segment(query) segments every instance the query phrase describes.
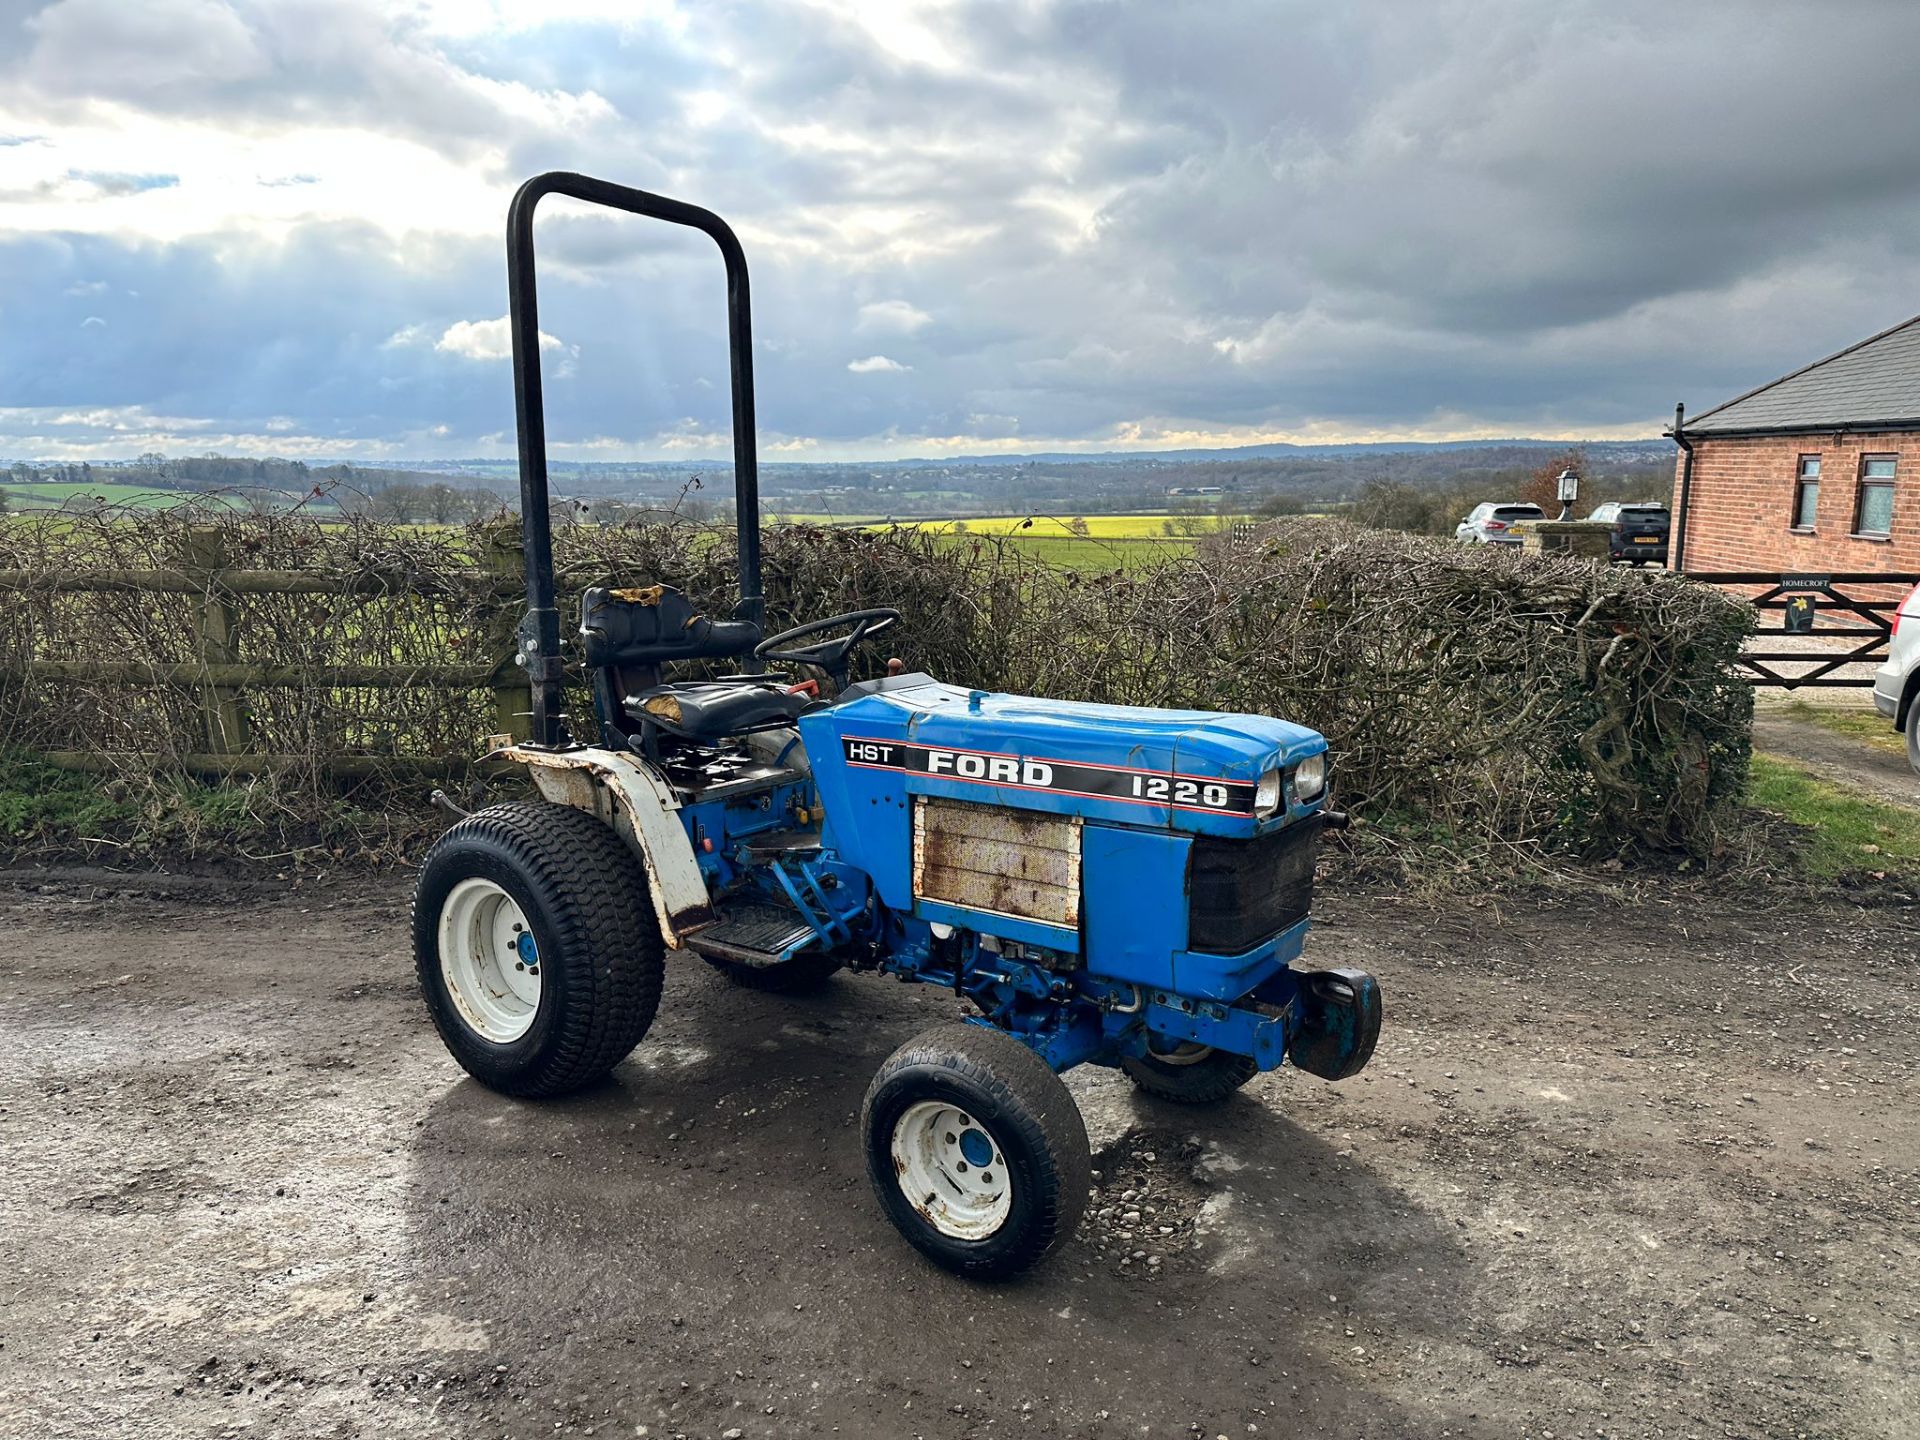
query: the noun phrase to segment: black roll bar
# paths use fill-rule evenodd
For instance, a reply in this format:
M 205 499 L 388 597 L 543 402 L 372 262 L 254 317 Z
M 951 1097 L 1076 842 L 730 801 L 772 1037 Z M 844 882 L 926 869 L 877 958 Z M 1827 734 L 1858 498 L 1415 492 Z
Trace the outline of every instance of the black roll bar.
M 698 206 L 575 173 L 554 171 L 536 176 L 521 185 L 510 205 L 507 228 L 508 285 L 528 610 L 517 636 L 532 693 L 532 744 L 551 748 L 568 742 L 562 718 L 562 667 L 552 548 L 533 233 L 534 212 L 541 198 L 553 193 L 695 229 L 709 235 L 718 245 L 726 267 L 736 510 L 741 599 L 735 616 L 759 624 L 763 607 L 748 269 L 739 239 L 721 217 Z

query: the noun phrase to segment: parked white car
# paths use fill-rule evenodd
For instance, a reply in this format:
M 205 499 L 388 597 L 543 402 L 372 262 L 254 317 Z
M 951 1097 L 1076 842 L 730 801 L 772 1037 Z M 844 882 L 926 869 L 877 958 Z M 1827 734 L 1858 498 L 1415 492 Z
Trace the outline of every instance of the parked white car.
M 1540 507 L 1529 503 L 1506 503 L 1488 502 L 1478 506 L 1456 527 L 1456 540 L 1466 543 L 1503 544 L 1516 545 L 1522 543 L 1521 537 L 1510 532 L 1512 524 L 1519 521 L 1540 520 L 1546 518 Z
M 1908 759 L 1915 771 L 1920 773 L 1920 586 L 1916 588 L 1902 603 L 1893 620 L 1894 632 L 1889 648 L 1889 659 L 1875 672 L 1873 696 L 1877 709 L 1905 734 Z

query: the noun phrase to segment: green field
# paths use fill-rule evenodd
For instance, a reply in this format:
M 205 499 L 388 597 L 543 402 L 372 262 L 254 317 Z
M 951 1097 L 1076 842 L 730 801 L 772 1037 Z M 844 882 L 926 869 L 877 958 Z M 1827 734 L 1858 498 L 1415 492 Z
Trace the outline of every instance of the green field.
M 158 489 L 129 484 L 52 482 L 10 483 L 0 478 L 0 492 L 4 492 L 8 509 L 15 512 L 54 511 L 64 508 L 121 507 L 161 510 L 188 504 L 245 509 L 252 502 L 272 501 L 275 508 L 288 508 L 294 503 L 283 490 L 219 490 L 205 491 Z M 309 509 L 337 510 L 331 499 L 306 502 Z
M 96 502 L 105 505 L 160 509 L 194 501 L 228 504 L 238 503 L 232 497 L 185 491 L 159 490 L 124 484 L 42 482 L 15 484 L 0 481 L 0 490 L 4 490 L 9 508 L 15 510 L 58 509 L 76 497 L 83 497 L 80 503 Z
M 888 520 L 884 517 L 769 514 L 768 523 L 845 526 L 921 528 L 935 535 L 943 546 L 965 546 L 976 537 L 1002 544 L 1057 568 L 1094 572 L 1139 568 L 1192 552 L 1193 534 L 1170 536 L 1164 532 L 1167 521 L 1213 528 L 1217 521 L 1159 514 L 1085 516 L 1087 535 L 1078 535 L 1067 523 L 1072 517 L 1001 516 L 967 520 L 925 519 Z M 160 510 L 193 501 L 240 507 L 243 497 L 227 492 L 179 492 L 115 484 L 86 485 L 46 482 L 4 487 L 10 511 L 22 517 L 53 514 L 75 496 L 85 497 L 72 508 L 89 508 L 88 501 L 110 506 Z M 311 502 L 306 508 L 329 519 L 338 513 L 331 503 Z M 420 523 L 400 527 L 417 533 L 452 528 Z
M 1209 516 L 1171 515 L 1163 512 L 1114 515 L 1059 516 L 1013 515 L 957 519 L 804 514 L 781 516 L 786 523 L 879 528 L 890 525 L 927 530 L 941 537 L 942 542 L 962 546 L 973 537 L 990 538 L 1059 568 L 1096 572 L 1144 567 L 1158 561 L 1191 553 L 1193 538 L 1232 522 Z
M 1068 536 L 1032 536 L 1015 534 L 983 537 L 1056 568 L 1095 572 L 1141 568 L 1192 552 L 1192 541 L 1150 538 L 1086 539 Z M 939 544 L 956 548 L 972 544 L 973 536 L 965 533 L 940 535 Z
M 1222 527 L 1213 517 L 1170 516 L 1165 514 L 1136 514 L 1132 515 L 1046 516 L 1007 516 L 948 521 L 920 522 L 928 528 L 956 533 L 1015 536 L 1036 539 L 1137 540 L 1189 535 L 1187 527 L 1202 532 Z M 1086 527 L 1082 536 L 1078 525 Z
M 1229 522 L 1217 517 L 1143 513 L 1138 514 L 1070 516 L 1014 515 L 958 519 L 867 516 L 796 515 L 785 517 L 793 523 L 807 524 L 880 526 L 889 524 L 944 532 L 1046 539 L 1140 540 L 1182 537 L 1221 528 Z
M 130 505 L 145 508 L 163 508 L 195 497 L 185 492 L 159 491 L 125 484 L 91 484 L 41 482 L 26 484 L 1 484 L 11 509 L 57 509 L 76 497 L 111 505 Z

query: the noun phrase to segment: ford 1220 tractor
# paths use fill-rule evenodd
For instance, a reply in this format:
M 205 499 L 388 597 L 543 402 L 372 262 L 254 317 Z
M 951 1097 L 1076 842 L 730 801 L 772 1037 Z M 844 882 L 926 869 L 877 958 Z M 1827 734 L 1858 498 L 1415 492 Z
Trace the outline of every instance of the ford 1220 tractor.
M 694 954 L 749 989 L 799 991 L 843 969 L 942 986 L 973 1013 L 907 1041 L 878 1069 L 861 1112 L 866 1167 L 882 1207 L 905 1238 L 938 1263 L 976 1277 L 1019 1272 L 1073 1232 L 1089 1194 L 1090 1156 L 1084 1125 L 1058 1073 L 1086 1061 L 1117 1067 L 1145 1092 L 1174 1102 L 1211 1103 L 1283 1062 L 1336 1081 L 1366 1065 L 1381 1021 L 1377 984 L 1360 970 L 1301 970 L 1319 831 L 1343 819 L 1329 808 L 1324 739 L 1276 718 L 1026 699 L 899 672 L 850 684 L 853 652 L 900 619 L 893 609 L 869 609 L 763 634 L 747 265 L 735 234 L 711 211 L 576 174 L 531 179 L 510 206 L 508 260 L 528 609 L 517 638 L 531 690 L 530 739 L 500 753 L 525 766 L 542 800 L 500 804 L 458 820 L 424 858 L 413 907 L 413 939 L 425 1001 L 450 1052 L 480 1082 L 515 1096 L 552 1097 L 596 1082 L 637 1045 L 657 1012 L 666 954 Z M 533 250 L 534 209 L 550 193 L 694 228 L 717 241 L 727 271 L 740 599 L 726 618 L 699 613 L 684 594 L 655 582 L 585 591 L 576 652 L 593 697 L 595 742 L 576 740 L 563 709 L 564 664 L 552 558 Z M 708 678 L 673 678 L 672 667 L 692 663 Z

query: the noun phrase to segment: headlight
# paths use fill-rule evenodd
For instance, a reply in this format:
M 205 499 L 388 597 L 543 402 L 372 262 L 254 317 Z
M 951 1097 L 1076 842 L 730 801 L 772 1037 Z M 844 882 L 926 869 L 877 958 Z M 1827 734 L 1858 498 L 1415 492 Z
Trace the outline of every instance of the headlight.
M 1293 768 L 1294 793 L 1296 800 L 1303 803 L 1309 803 L 1319 798 L 1326 789 L 1326 759 L 1324 753 L 1308 757 Z
M 1254 814 L 1259 818 L 1270 817 L 1280 808 L 1283 796 L 1282 773 L 1277 768 L 1263 773 L 1258 783 L 1254 800 Z

